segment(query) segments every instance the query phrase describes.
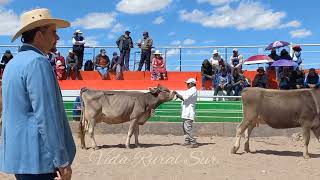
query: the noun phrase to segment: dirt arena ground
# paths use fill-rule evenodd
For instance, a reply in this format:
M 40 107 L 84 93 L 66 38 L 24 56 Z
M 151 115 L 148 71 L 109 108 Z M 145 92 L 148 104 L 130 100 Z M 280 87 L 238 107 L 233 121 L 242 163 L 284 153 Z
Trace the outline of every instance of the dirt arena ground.
M 254 153 L 244 153 L 243 148 L 243 140 L 238 154 L 234 155 L 229 153 L 233 144 L 234 138 L 224 137 L 199 137 L 198 140 L 200 147 L 196 149 L 190 149 L 179 145 L 182 141 L 182 136 L 170 136 L 146 135 L 140 136 L 140 141 L 143 145 L 143 148 L 124 149 L 125 135 L 120 134 L 118 135 L 96 135 L 97 144 L 101 145 L 101 149 L 96 151 L 92 149 L 86 150 L 78 149 L 76 157 L 73 166 L 73 179 L 76 180 L 277 180 L 320 180 L 320 143 L 315 139 L 311 139 L 309 151 L 311 154 L 312 159 L 306 160 L 302 158 L 302 141 L 297 140 L 300 138 L 284 137 L 256 138 L 251 138 L 251 150 Z M 2 174 L 0 172 L 0 180 L 9 180 L 14 179 L 13 176 Z M 79 148 L 78 140 L 77 144 Z

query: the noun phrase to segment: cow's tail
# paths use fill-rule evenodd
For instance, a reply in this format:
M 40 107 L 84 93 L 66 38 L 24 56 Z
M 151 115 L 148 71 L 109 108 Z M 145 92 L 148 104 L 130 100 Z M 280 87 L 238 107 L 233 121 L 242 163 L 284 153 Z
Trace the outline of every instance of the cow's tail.
M 81 107 L 82 107 L 79 125 L 79 137 L 81 140 L 81 142 L 84 138 L 85 132 L 85 126 L 86 122 L 85 113 L 84 115 L 85 108 L 82 96 L 82 93 L 88 90 L 85 86 L 84 88 L 81 88 L 80 93 L 80 99 Z

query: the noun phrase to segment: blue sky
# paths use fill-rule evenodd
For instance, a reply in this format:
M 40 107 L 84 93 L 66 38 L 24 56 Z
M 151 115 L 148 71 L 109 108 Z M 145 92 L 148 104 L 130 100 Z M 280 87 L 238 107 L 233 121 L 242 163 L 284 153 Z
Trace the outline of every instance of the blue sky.
M 225 45 L 256 45 L 267 44 L 276 40 L 283 40 L 295 43 L 316 43 L 320 41 L 318 19 L 316 15 L 320 5 L 320 1 L 316 0 L 308 0 L 306 4 L 299 0 L 212 0 L 103 0 L 79 0 L 75 1 L 67 0 L 0 0 L 0 44 L 10 44 L 10 38 L 18 27 L 20 14 L 25 11 L 40 7 L 49 8 L 55 17 L 66 19 L 72 23 L 72 27 L 65 29 L 58 30 L 61 40 L 59 45 L 71 45 L 71 40 L 73 32 L 77 29 L 83 31 L 88 45 L 115 45 L 115 40 L 128 28 L 132 33 L 132 37 L 135 42 L 142 38 L 142 31 L 149 31 L 150 35 L 154 40 L 154 46 L 196 46 Z M 12 44 L 19 44 L 18 40 Z

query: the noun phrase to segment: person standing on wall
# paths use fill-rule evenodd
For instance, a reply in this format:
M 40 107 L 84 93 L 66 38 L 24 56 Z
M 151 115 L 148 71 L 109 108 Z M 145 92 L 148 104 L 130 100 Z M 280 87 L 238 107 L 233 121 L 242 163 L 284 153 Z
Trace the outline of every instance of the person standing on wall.
M 8 64 L 5 69 L 2 82 L 3 111 L 2 118 L 3 122 L 0 140 L 0 171 L 7 173 L 14 174 L 17 180 L 50 180 L 55 179 L 70 180 L 72 173 L 71 165 L 75 157 L 76 149 L 72 134 L 65 111 L 60 88 L 52 67 L 48 59 L 48 54 L 51 49 L 55 48 L 58 39 L 57 29 L 69 27 L 70 23 L 64 20 L 52 18 L 49 9 L 37 9 L 23 13 L 20 19 L 21 24 L 19 30 L 12 38 L 12 42 L 21 36 L 21 41 L 23 44 L 14 58 Z
M 141 48 L 141 58 L 139 64 L 138 71 L 141 71 L 143 65 L 145 64 L 145 67 L 146 71 L 150 71 L 150 62 L 151 50 L 153 43 L 153 41 L 149 36 L 148 32 L 144 32 L 143 34 L 143 38 L 140 43 L 138 43 L 139 48 Z
M 120 53 L 120 60 L 121 64 L 120 64 L 124 69 L 122 70 L 126 71 L 129 71 L 129 67 L 130 51 L 132 47 L 133 49 L 133 42 L 131 36 L 130 38 L 130 34 L 131 32 L 127 30 L 124 35 L 122 35 L 117 39 L 116 43 L 119 49 Z
M 76 30 L 74 33 L 73 40 L 72 38 L 73 46 L 73 51 L 76 55 L 78 58 L 78 70 L 82 70 L 81 69 L 83 65 L 84 48 L 85 40 L 83 36 L 82 37 L 82 32 L 80 30 Z

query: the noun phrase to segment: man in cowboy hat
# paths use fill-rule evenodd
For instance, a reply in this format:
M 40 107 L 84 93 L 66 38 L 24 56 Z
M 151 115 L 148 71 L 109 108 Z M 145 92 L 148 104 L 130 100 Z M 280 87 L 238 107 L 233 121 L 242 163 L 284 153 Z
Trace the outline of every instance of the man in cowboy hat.
M 83 65 L 84 48 L 85 40 L 83 36 L 82 37 L 82 32 L 80 30 L 76 30 L 74 33 L 73 40 L 72 38 L 73 46 L 73 52 L 77 55 L 78 59 L 78 68 L 80 71 Z
M 17 54 L 10 62 L 7 66 L 4 73 L 2 82 L 3 104 L 3 122 L 2 135 L 0 141 L 0 170 L 4 172 L 14 174 L 18 180 L 50 180 L 58 176 L 57 179 L 70 180 L 72 172 L 71 167 L 76 151 L 75 145 L 62 100 L 61 92 L 54 73 L 47 56 L 51 49 L 55 47 L 59 37 L 56 33 L 56 28 L 62 28 L 69 27 L 70 23 L 64 20 L 52 18 L 48 9 L 37 9 L 23 13 L 20 20 L 21 24 L 19 31 L 12 37 L 12 42 L 21 36 L 21 41 L 24 43 Z
M 138 45 L 141 49 L 141 56 L 139 64 L 138 71 L 141 71 L 143 64 L 145 64 L 145 67 L 146 71 L 150 71 L 150 61 L 151 51 L 153 43 L 153 41 L 149 36 L 148 32 L 143 32 L 143 38 L 139 44 L 138 42 Z

